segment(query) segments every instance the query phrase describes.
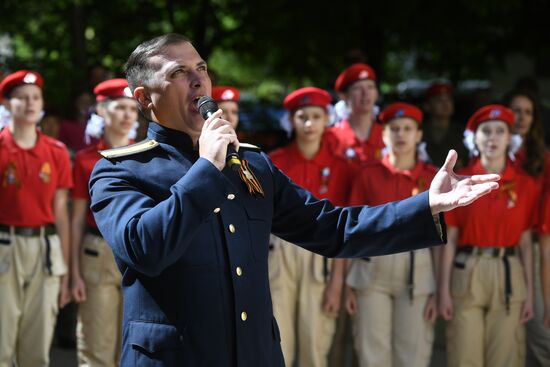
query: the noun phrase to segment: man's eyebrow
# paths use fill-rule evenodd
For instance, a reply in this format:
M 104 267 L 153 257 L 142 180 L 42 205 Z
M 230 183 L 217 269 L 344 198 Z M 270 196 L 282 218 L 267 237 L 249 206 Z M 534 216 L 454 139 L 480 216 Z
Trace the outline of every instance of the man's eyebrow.
M 186 70 L 189 67 L 185 65 L 178 62 L 175 62 L 167 68 L 169 73 L 170 72 L 175 71 L 175 70 L 180 69 Z M 208 65 L 207 64 L 206 61 L 202 60 L 196 64 L 197 67 L 204 66 Z

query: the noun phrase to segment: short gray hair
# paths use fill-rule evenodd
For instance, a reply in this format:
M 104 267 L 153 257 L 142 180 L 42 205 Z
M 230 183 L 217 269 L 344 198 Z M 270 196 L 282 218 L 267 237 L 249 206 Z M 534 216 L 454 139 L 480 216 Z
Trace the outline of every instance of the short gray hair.
M 129 57 L 125 65 L 125 74 L 132 92 L 139 86 L 146 86 L 150 85 L 153 74 L 156 70 L 155 65 L 152 65 L 149 61 L 151 57 L 161 54 L 166 47 L 171 45 L 185 43 L 191 43 L 190 39 L 180 34 L 174 33 L 169 33 L 158 37 L 157 37 L 139 44 Z

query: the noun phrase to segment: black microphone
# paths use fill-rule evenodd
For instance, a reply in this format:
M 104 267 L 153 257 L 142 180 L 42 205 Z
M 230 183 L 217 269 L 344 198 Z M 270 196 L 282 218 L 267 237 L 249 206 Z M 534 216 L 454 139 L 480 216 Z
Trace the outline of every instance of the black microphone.
M 203 96 L 198 100 L 197 104 L 199 112 L 204 119 L 207 119 L 219 109 L 217 104 L 211 97 L 207 96 Z M 229 167 L 235 171 L 239 170 L 241 163 L 239 156 L 233 144 L 229 144 L 227 148 L 226 162 Z

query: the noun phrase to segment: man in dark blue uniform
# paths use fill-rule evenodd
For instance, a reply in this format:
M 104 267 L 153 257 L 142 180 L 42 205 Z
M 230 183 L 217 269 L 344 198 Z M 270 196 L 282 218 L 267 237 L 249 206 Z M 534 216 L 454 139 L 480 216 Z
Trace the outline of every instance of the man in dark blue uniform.
M 127 63 L 127 76 L 131 88 L 143 111 L 151 120 L 147 140 L 132 146 L 102 152 L 105 157 L 96 165 L 90 181 L 91 205 L 100 230 L 112 248 L 123 277 L 124 309 L 122 366 L 283 366 L 278 328 L 272 313 L 267 270 L 268 240 L 271 232 L 284 239 L 327 257 L 366 257 L 416 249 L 445 242 L 445 230 L 439 213 L 471 202 L 496 187 L 497 174 L 462 179 L 451 173 L 457 153 L 450 153 L 446 163 L 434 180 L 430 191 L 406 200 L 379 207 L 334 208 L 328 201 L 318 199 L 294 184 L 272 164 L 268 157 L 258 149 L 241 146 L 242 171 L 236 172 L 226 166 L 226 153 L 229 143 L 239 147 L 239 143 L 228 121 L 220 119 L 221 109 L 204 121 L 197 109 L 197 99 L 212 92 L 206 64 L 189 41 L 181 35 L 168 34 L 143 43 L 134 50 Z

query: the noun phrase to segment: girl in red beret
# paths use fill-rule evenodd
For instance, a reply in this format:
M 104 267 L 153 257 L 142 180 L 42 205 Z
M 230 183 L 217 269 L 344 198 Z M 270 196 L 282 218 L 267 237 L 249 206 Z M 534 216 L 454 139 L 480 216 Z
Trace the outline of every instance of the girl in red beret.
M 72 183 L 69 154 L 64 144 L 43 134 L 37 127 L 43 113 L 44 102 L 42 93 L 43 79 L 38 72 L 26 70 L 21 70 L 7 76 L 0 84 L 0 94 L 3 98 L 3 102 L 11 116 L 9 125 L 0 131 L 0 366 L 11 366 L 14 362 L 20 366 L 48 366 L 49 354 L 58 310 L 70 301 L 69 282 L 66 265 L 69 259 L 69 225 L 68 196 Z
M 234 130 L 236 130 L 239 122 L 239 107 L 238 103 L 240 96 L 240 92 L 236 88 L 229 86 L 213 86 L 212 89 L 212 98 L 217 102 L 218 106 L 223 112 L 221 118 L 226 120 L 230 122 Z
M 447 322 L 447 346 L 449 366 L 523 366 L 525 353 L 525 323 L 533 317 L 532 235 L 531 231 L 536 219 L 540 189 L 535 179 L 524 172 L 512 161 L 521 144 L 521 138 L 513 133 L 515 117 L 511 110 L 501 105 L 487 105 L 476 111 L 467 123 L 464 141 L 473 158 L 468 166 L 460 170 L 459 174 L 473 175 L 487 173 L 498 173 L 501 177 L 499 189 L 469 206 L 456 209 L 446 214 L 448 244 L 442 249 L 440 279 L 438 292 L 440 313 Z
M 350 161 L 362 164 L 381 158 L 381 152 L 384 147 L 384 143 L 382 139 L 382 126 L 376 122 L 376 108 L 375 104 L 378 98 L 377 78 L 373 69 L 367 64 L 358 63 L 350 66 L 339 75 L 335 83 L 335 89 L 342 97 L 344 113 L 343 120 L 331 127 L 327 135 L 334 151 L 339 155 Z
M 378 367 L 387 366 L 429 366 L 433 337 L 433 324 L 436 317 L 434 265 L 430 248 L 406 253 L 352 261 L 347 277 L 346 298 L 345 303 L 347 311 L 354 316 L 354 342 L 360 366 Z M 365 165 L 358 177 L 354 179 L 351 192 L 350 205 L 379 205 L 392 201 L 401 200 L 426 190 L 437 172 L 436 167 L 424 162 L 426 155 L 417 151 L 422 138 L 422 125 L 423 115 L 420 109 L 410 104 L 398 102 L 390 105 L 380 113 L 379 119 L 384 127 L 383 136 L 387 151 L 382 160 Z
M 336 317 L 340 308 L 343 283 L 343 272 L 344 260 L 330 260 L 288 243 L 272 235 L 271 242 L 272 251 L 269 256 L 270 285 L 272 294 L 274 315 L 279 322 L 283 354 L 287 365 L 292 366 L 296 358 L 301 366 L 327 366 L 327 357 L 334 333 Z M 319 198 L 327 198 L 335 205 L 346 205 L 348 197 L 350 184 L 347 162 L 333 154 L 325 140 L 325 129 L 329 122 L 329 112 L 331 97 L 328 92 L 318 88 L 305 87 L 291 93 L 284 99 L 284 106 L 289 112 L 285 126 L 288 132 L 294 134 L 294 139 L 289 146 L 272 151 L 269 155 L 277 167 L 297 184 L 307 189 Z M 298 353 L 294 350 L 297 343 Z
M 121 275 L 116 265 L 112 251 L 99 231 L 89 207 L 90 203 L 88 184 L 95 163 L 102 158 L 100 151 L 124 146 L 132 143 L 136 135 L 138 111 L 136 99 L 132 98 L 126 79 L 116 78 L 99 83 L 94 89 L 97 103 L 96 108 L 97 114 L 92 114 L 86 129 L 86 136 L 94 138 L 98 142 L 76 153 L 73 172 L 75 185 L 72 195 L 73 203 L 73 211 L 71 220 L 72 238 L 72 259 L 71 273 L 73 298 L 79 305 L 77 332 L 77 344 L 79 364 L 85 365 L 118 366 L 121 346 L 122 304 Z
M 508 93 L 505 97 L 506 105 L 515 113 L 514 131 L 522 137 L 522 143 L 520 149 L 516 155 L 516 165 L 538 181 L 542 188 L 550 186 L 550 158 L 544 143 L 544 133 L 539 110 L 535 98 L 525 91 L 515 90 Z M 550 329 L 544 326 L 544 306 L 542 289 L 541 276 L 550 273 L 550 256 L 546 238 L 550 230 L 547 225 L 544 225 L 544 219 L 548 220 L 545 214 L 547 203 L 541 205 L 541 221 L 539 241 L 535 241 L 533 248 L 534 252 L 534 264 L 535 272 L 534 283 L 535 287 L 534 318 L 526 323 L 527 341 L 527 365 L 550 365 Z M 550 302 L 547 301 L 547 305 L 550 309 Z

